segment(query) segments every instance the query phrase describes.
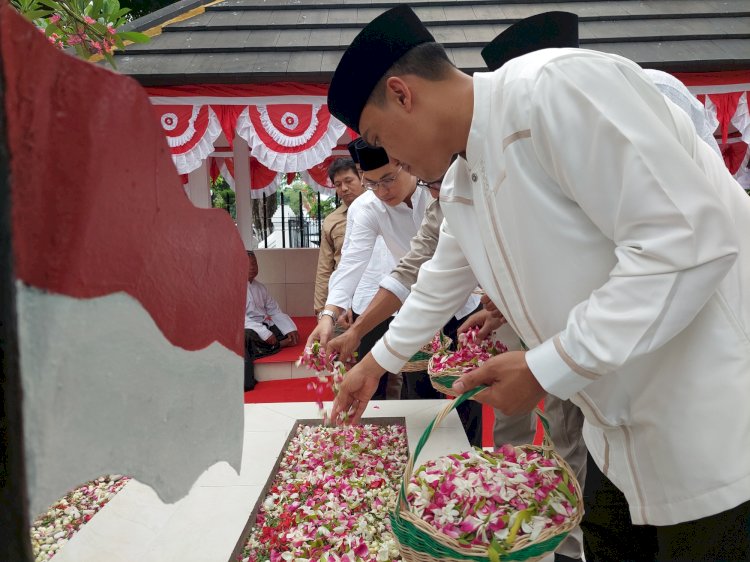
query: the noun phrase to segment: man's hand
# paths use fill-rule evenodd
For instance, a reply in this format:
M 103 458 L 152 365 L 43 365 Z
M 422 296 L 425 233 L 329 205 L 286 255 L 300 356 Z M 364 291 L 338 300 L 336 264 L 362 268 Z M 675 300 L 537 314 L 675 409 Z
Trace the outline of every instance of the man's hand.
M 504 414 L 509 416 L 530 412 L 547 393 L 537 381 L 530 370 L 525 360 L 525 352 L 519 351 L 514 351 L 501 354 L 490 359 L 474 371 L 463 375 L 454 383 L 453 388 L 457 392 L 461 394 L 482 384 L 490 387 L 476 395 L 476 400 L 498 409 Z
M 270 345 L 273 346 L 277 344 L 278 342 L 276 336 L 272 333 L 269 337 L 265 339 L 265 342 Z
M 458 329 L 458 333 L 463 333 L 476 326 L 479 327 L 478 338 L 483 339 L 489 336 L 492 332 L 500 327 L 506 322 L 502 315 L 498 318 L 489 311 L 487 310 L 480 310 L 469 317 Z
M 353 313 L 352 309 L 347 309 L 346 313 L 341 315 L 337 320 L 337 324 L 344 330 L 348 329 L 353 323 Z
M 297 331 L 293 331 L 286 334 L 286 338 L 282 341 L 281 346 L 284 347 L 291 347 L 296 345 L 299 341 L 299 335 Z
M 311 347 L 315 341 L 319 341 L 322 348 L 325 350 L 326 347 L 333 334 L 334 326 L 333 319 L 329 316 L 322 316 L 318 321 L 317 325 L 310 335 L 306 343 L 306 347 Z
M 355 327 L 350 327 L 346 332 L 341 335 L 334 338 L 328 342 L 327 348 L 327 352 L 338 352 L 339 356 L 339 359 L 347 363 L 354 362 L 354 354 L 360 346 L 361 340 L 359 336 L 358 331 Z
M 496 318 L 501 319 L 502 321 L 501 325 L 507 322 L 500 311 L 499 311 L 494 303 L 490 299 L 485 293 L 480 299 L 480 301 L 483 305 L 485 310 L 492 314 Z
M 336 425 L 342 422 L 342 414 L 346 415 L 345 423 L 355 424 L 359 423 L 369 401 L 377 389 L 380 378 L 384 371 L 372 357 L 369 353 L 362 361 L 351 369 L 344 377 L 333 405 L 331 418 Z

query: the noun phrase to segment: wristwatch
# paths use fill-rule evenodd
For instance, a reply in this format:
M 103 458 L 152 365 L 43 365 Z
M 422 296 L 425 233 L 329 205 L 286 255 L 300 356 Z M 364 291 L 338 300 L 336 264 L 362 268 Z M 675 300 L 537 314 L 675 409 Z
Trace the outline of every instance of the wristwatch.
M 323 309 L 318 315 L 318 320 L 321 320 L 323 316 L 327 316 L 331 317 L 334 323 L 335 324 L 337 320 L 337 315 L 332 311 L 327 309 Z

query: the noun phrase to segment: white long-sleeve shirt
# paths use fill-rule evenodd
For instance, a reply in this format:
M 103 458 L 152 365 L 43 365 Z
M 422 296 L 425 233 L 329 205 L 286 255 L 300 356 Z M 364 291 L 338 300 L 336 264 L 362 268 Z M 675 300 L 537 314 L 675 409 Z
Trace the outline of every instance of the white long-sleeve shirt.
M 246 301 L 245 328 L 253 330 L 264 340 L 270 337 L 273 333 L 266 327 L 266 323 L 276 325 L 284 336 L 285 335 L 298 329 L 290 317 L 282 311 L 277 302 L 268 292 L 266 286 L 255 279 L 252 283 L 247 283 L 247 296 Z
M 339 265 L 329 280 L 329 290 L 326 304 L 333 305 L 345 309 L 349 307 L 353 296 L 365 270 L 372 259 L 374 245 L 378 236 L 382 236 L 388 250 L 396 260 L 400 259 L 411 249 L 411 240 L 417 233 L 425 215 L 425 211 L 432 198 L 427 189 L 416 189 L 411 197 L 411 208 L 402 202 L 392 208 L 380 201 L 373 192 L 367 191 L 356 199 L 349 208 L 347 215 L 347 226 L 345 240 Z M 478 297 L 470 295 L 454 312 L 459 319 L 478 306 Z
M 358 284 L 352 299 L 351 307 L 353 312 L 357 314 L 362 314 L 370 303 L 379 289 L 381 280 L 390 274 L 394 267 L 396 267 L 397 261 L 392 255 L 386 246 L 382 237 L 378 236 L 375 243 L 370 260 Z
M 585 414 L 584 437 L 594 460 L 627 498 L 634 524 L 670 525 L 719 513 L 750 499 L 750 410 L 746 404 L 750 391 L 750 201 L 718 157 L 698 136 L 687 115 L 663 96 L 635 63 L 614 55 L 577 49 L 546 49 L 511 61 L 496 72 L 474 74 L 474 113 L 465 158 L 459 158 L 446 174 L 440 198 L 445 218 L 434 258 L 422 267 L 417 282 L 387 334 L 373 347 L 373 356 L 384 369 L 394 373 L 435 331 L 478 282 L 531 350 L 525 355 L 529 368 L 546 391 L 576 403 Z

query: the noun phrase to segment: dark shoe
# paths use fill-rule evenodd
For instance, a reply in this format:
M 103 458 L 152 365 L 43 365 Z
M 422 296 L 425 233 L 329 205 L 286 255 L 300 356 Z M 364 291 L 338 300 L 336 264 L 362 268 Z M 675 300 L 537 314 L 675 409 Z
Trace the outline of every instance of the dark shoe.
M 253 380 L 251 383 L 247 384 L 244 385 L 244 390 L 245 392 L 252 391 L 255 387 L 257 385 L 257 381 Z

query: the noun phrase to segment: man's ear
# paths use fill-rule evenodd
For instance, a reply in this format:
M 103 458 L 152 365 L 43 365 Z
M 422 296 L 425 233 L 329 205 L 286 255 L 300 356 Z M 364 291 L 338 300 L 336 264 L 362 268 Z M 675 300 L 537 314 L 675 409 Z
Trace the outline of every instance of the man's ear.
M 386 97 L 388 101 L 403 109 L 408 112 L 411 112 L 413 101 L 413 92 L 405 80 L 400 77 L 389 77 L 386 82 Z

